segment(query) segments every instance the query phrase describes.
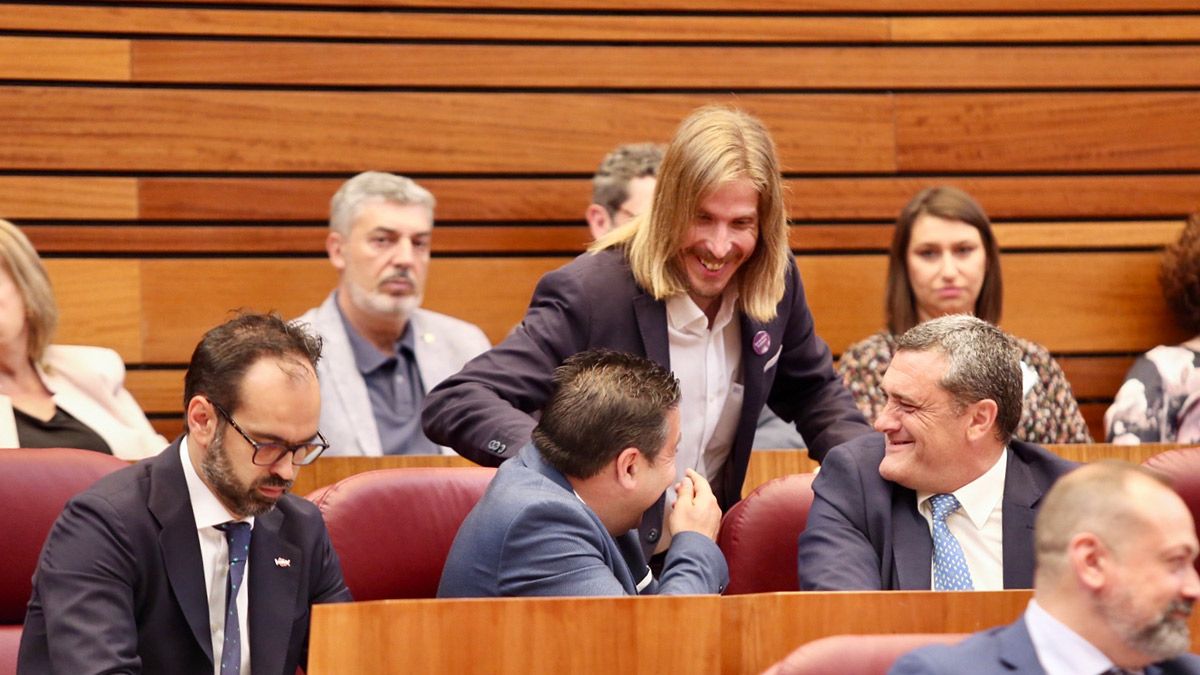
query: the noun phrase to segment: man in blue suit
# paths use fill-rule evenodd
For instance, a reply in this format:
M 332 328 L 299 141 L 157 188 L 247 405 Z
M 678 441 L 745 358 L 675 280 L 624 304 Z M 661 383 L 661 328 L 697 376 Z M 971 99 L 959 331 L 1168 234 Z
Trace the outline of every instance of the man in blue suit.
M 1057 478 L 1075 466 L 1042 448 L 1011 439 L 1022 413 L 1022 374 L 1014 342 L 998 328 L 971 316 L 955 315 L 929 320 L 900 336 L 897 351 L 881 383 L 889 401 L 874 426 L 882 434 L 862 437 L 830 450 L 813 485 L 815 497 L 799 546 L 799 582 L 802 590 L 993 590 L 1033 586 L 1033 520 L 1041 498 Z
M 315 369 L 321 342 L 273 315 L 245 314 L 209 331 L 195 350 L 185 378 L 187 433 L 160 454 L 108 476 L 69 502 L 51 530 L 39 560 L 21 640 L 18 669 L 24 674 L 133 673 L 291 675 L 305 662 L 311 604 L 351 599 L 320 514 L 313 504 L 286 493 L 300 465 L 314 461 L 327 446 L 318 431 L 320 396 Z
M 1035 595 L 1022 618 L 1014 623 L 977 634 L 956 646 L 924 647 L 901 658 L 890 672 L 902 675 L 925 673 L 975 673 L 1070 674 L 1143 673 L 1147 675 L 1200 672 L 1200 657 L 1185 654 L 1190 645 L 1189 617 L 1200 588 L 1194 562 L 1200 549 L 1189 509 L 1161 476 L 1138 466 L 1116 461 L 1090 464 L 1065 477 L 1048 493 L 1036 522 L 1037 573 Z
M 439 588 L 438 597 L 569 596 L 720 593 L 728 582 L 727 565 L 714 540 L 720 523 L 721 510 L 706 480 L 690 468 L 676 486 L 667 524 L 671 541 L 659 580 L 653 577 L 644 560 L 636 528 L 644 511 L 676 481 L 675 450 L 680 438 L 679 383 L 669 371 L 640 356 L 596 349 L 573 355 L 555 370 L 553 392 L 533 433 L 533 442 L 500 468 L 486 492 L 461 526 L 449 554 Z

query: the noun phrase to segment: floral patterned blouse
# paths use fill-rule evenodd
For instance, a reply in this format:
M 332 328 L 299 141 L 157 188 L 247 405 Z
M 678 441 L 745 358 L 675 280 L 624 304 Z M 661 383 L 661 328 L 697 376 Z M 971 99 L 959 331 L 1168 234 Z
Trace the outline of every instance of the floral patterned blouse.
M 1158 346 L 1136 360 L 1105 416 L 1106 439 L 1110 442 L 1121 444 L 1137 444 L 1144 442 L 1200 443 L 1200 336 L 1180 346 Z
M 1013 337 L 1022 351 L 1023 371 L 1029 370 L 1037 376 L 1031 387 L 1026 387 L 1023 412 L 1015 434 L 1018 440 L 1033 443 L 1087 443 L 1092 441 L 1087 426 L 1063 371 L 1045 348 L 1030 341 Z M 864 415 L 872 424 L 887 402 L 879 384 L 895 352 L 896 338 L 885 330 L 848 347 L 837 364 L 837 370 Z

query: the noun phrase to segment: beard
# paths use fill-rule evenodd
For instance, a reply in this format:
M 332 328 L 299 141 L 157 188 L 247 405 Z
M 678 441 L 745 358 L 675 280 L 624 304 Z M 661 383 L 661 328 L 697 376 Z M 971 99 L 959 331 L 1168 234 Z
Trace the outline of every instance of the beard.
M 1180 656 L 1190 649 L 1190 630 L 1188 618 L 1192 610 L 1193 603 L 1189 600 L 1179 599 L 1173 600 L 1155 617 L 1148 621 L 1142 621 L 1130 616 L 1130 608 L 1134 606 L 1134 594 L 1137 589 L 1124 589 L 1100 607 L 1107 621 L 1128 646 L 1151 658 L 1152 663 Z
M 401 271 L 380 282 L 379 286 L 393 279 L 403 279 L 413 284 L 414 293 L 410 295 L 396 296 L 380 292 L 376 290 L 368 290 L 352 282 L 348 284 L 351 303 L 356 307 L 373 314 L 382 315 L 399 315 L 407 318 L 419 307 L 423 298 L 411 274 L 406 271 Z
M 205 479 L 218 498 L 232 512 L 240 517 L 259 516 L 273 509 L 277 500 L 263 495 L 258 490 L 259 486 L 290 488 L 293 482 L 272 474 L 257 479 L 245 488 L 237 478 L 233 468 L 233 464 L 223 442 L 227 425 L 222 423 L 216 431 L 200 467 Z

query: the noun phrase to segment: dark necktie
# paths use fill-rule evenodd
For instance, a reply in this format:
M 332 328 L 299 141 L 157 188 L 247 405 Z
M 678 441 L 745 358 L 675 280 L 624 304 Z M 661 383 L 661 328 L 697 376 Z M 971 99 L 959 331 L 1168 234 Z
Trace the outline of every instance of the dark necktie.
M 251 528 L 250 523 L 231 521 L 215 526 L 225 533 L 228 542 L 229 560 L 229 570 L 227 588 L 225 626 L 220 675 L 239 675 L 241 663 L 241 640 L 239 615 L 236 601 L 244 576 L 251 537 Z

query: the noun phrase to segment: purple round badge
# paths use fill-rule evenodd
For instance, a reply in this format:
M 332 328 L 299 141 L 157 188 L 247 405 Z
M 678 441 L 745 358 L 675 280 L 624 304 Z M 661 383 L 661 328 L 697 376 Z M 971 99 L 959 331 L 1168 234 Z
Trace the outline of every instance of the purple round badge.
M 771 340 L 767 332 L 760 330 L 753 337 L 752 345 L 754 350 L 757 355 L 764 355 L 769 349 L 771 344 Z

